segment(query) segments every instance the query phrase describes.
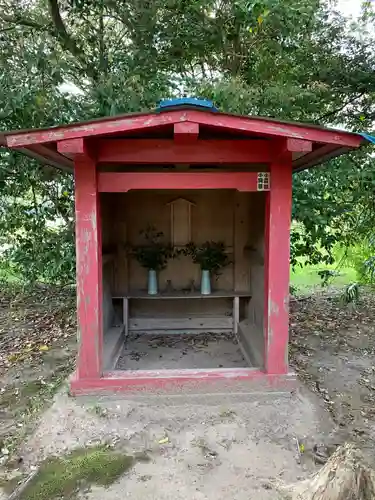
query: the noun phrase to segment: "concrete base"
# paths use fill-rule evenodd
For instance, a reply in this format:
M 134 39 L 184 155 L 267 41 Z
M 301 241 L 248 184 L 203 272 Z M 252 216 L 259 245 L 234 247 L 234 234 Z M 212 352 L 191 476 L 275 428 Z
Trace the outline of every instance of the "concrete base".
M 102 377 L 95 379 L 77 379 L 76 374 L 71 378 L 70 389 L 72 395 L 87 394 L 97 394 L 119 392 L 133 393 L 142 391 L 154 394 L 158 391 L 164 393 L 184 392 L 188 393 L 237 392 L 257 392 L 261 391 L 292 392 L 296 386 L 296 378 L 295 373 L 271 375 L 257 369 L 247 368 L 229 368 L 227 369 L 195 370 L 150 370 L 124 371 L 118 370 L 104 373 Z
M 124 341 L 123 328 L 111 328 L 104 336 L 104 372 L 101 377 L 88 379 L 78 379 L 75 372 L 70 381 L 70 391 L 74 395 L 113 393 L 120 392 L 132 394 L 146 393 L 155 395 L 159 392 L 165 395 L 182 394 L 227 394 L 236 393 L 243 394 L 265 392 L 287 393 L 293 391 L 296 385 L 296 378 L 293 373 L 283 374 L 267 374 L 262 369 L 249 367 L 243 357 L 235 338 L 227 334 L 222 336 L 211 334 L 188 336 L 162 336 L 142 335 L 128 339 L 124 350 Z

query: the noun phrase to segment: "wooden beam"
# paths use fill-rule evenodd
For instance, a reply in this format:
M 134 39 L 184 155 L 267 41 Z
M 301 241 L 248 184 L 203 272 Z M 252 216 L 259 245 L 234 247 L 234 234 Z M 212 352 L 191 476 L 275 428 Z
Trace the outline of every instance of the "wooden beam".
M 290 232 L 292 197 L 292 163 L 291 152 L 275 162 L 271 164 L 271 191 L 267 194 L 266 207 L 265 234 L 265 286 L 264 315 L 265 347 L 265 366 L 267 374 L 286 374 L 288 370 L 289 306 L 290 243 Z
M 230 115 L 219 113 L 205 113 L 193 110 L 185 111 L 186 120 L 199 123 L 201 125 L 206 125 L 229 130 L 238 130 L 242 132 L 254 133 L 268 137 L 287 137 L 315 142 L 336 144 L 353 148 L 359 147 L 364 140 L 360 135 L 339 130 L 330 129 L 306 124 L 279 122 L 276 120 L 257 117 L 250 117 Z
M 86 154 L 87 152 L 85 141 L 83 138 L 77 138 L 75 139 L 71 139 L 59 141 L 57 143 L 57 151 L 62 154 L 66 156 L 73 156 L 77 154 Z
M 245 133 L 263 135 L 267 137 L 286 137 L 305 140 L 314 142 L 335 144 L 357 149 L 364 140 L 360 135 L 343 131 L 323 128 L 311 125 L 280 122 L 276 120 L 254 117 L 238 116 L 187 109 L 166 111 L 160 113 L 152 113 L 137 115 L 126 115 L 118 117 L 109 117 L 98 120 L 40 130 L 31 130 L 20 132 L 5 133 L 7 146 L 13 148 L 21 147 L 41 143 L 45 143 L 84 137 L 107 136 L 112 134 L 134 132 L 186 122 L 229 130 L 236 130 Z
M 36 144 L 35 146 L 31 146 L 27 148 L 19 148 L 18 150 L 26 155 L 34 158 L 42 163 L 55 167 L 59 169 L 72 172 L 74 164 L 71 160 L 60 154 L 46 145 L 40 144 Z
M 233 228 L 234 232 L 233 273 L 234 290 L 237 292 L 250 290 L 250 282 L 251 272 L 249 264 L 249 259 L 248 254 L 244 250 L 248 242 L 250 228 L 252 227 L 250 220 L 251 214 L 250 197 L 245 193 L 238 193 L 235 194 L 234 203 L 234 213 Z
M 190 122 L 182 122 L 174 124 L 174 141 L 178 144 L 187 144 L 194 143 L 198 139 L 199 133 L 199 124 Z
M 84 137 L 89 137 L 104 136 L 122 132 L 133 132 L 139 130 L 148 129 L 172 124 L 182 121 L 186 121 L 185 114 L 181 111 L 176 111 L 157 114 L 152 113 L 137 115 L 124 115 L 120 117 L 110 117 L 97 120 L 41 130 L 31 130 L 23 132 L 10 133 L 6 137 L 7 146 L 12 148 L 34 144 L 72 139 Z
M 97 160 L 101 163 L 160 164 L 230 164 L 269 163 L 272 158 L 271 148 L 269 141 L 257 140 L 198 140 L 194 143 L 188 144 L 176 144 L 174 140 L 164 139 L 109 139 L 98 142 Z
M 78 155 L 75 160 L 75 196 L 76 218 L 76 252 L 77 284 L 77 308 L 79 335 L 77 369 L 78 379 L 84 379 L 100 377 L 102 372 L 103 331 L 102 312 L 102 276 L 101 223 L 99 194 L 97 189 L 96 162 L 86 155 Z
M 274 146 L 274 161 L 276 161 L 284 156 L 288 156 L 290 152 L 291 153 L 310 153 L 313 148 L 313 142 L 304 140 L 292 138 L 283 138 L 279 139 L 275 139 L 273 142 Z M 332 145 L 328 146 L 332 148 Z
M 350 151 L 350 149 L 342 147 L 342 148 L 335 146 L 331 144 L 326 144 L 315 149 L 311 152 L 304 155 L 297 159 L 293 161 L 293 166 L 296 171 L 308 168 L 313 165 L 315 166 L 324 161 L 328 161 L 330 159 Z
M 110 393 L 129 392 L 130 390 L 143 389 L 147 386 L 152 390 L 162 389 L 170 391 L 171 383 L 175 387 L 183 388 L 185 384 L 197 383 L 209 384 L 218 381 L 228 384 L 228 379 L 232 382 L 237 381 L 246 381 L 247 387 L 252 387 L 258 391 L 260 383 L 271 390 L 276 390 L 286 392 L 291 392 L 296 389 L 296 382 L 294 376 L 266 375 L 264 371 L 253 368 L 215 368 L 213 369 L 180 369 L 150 370 L 118 370 L 105 372 L 101 378 L 81 380 L 73 376 L 70 381 L 70 390 L 73 395 L 94 394 L 100 394 L 107 390 Z M 208 391 L 213 391 L 207 384 Z
M 171 189 L 175 190 L 180 189 L 234 189 L 245 192 L 257 191 L 258 188 L 257 183 L 258 174 L 255 172 L 215 172 L 211 173 L 203 172 L 160 172 L 156 173 L 144 172 L 132 173 L 134 172 L 98 172 L 98 188 L 99 192 L 126 192 L 130 190 L 153 189 Z
M 310 141 L 299 139 L 292 138 L 288 138 L 286 141 L 286 151 L 291 152 L 305 152 L 307 153 L 312 151 L 312 142 Z

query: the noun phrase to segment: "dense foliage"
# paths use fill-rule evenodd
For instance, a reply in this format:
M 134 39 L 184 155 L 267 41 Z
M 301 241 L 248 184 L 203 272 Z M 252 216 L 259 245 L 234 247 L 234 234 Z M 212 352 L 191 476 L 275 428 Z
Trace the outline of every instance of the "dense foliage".
M 206 270 L 218 276 L 222 268 L 223 268 L 230 264 L 229 258 L 226 252 L 226 248 L 224 242 L 207 241 L 198 247 L 193 241 L 186 246 L 186 254 L 191 256 L 194 263 L 199 265 L 202 270 Z
M 174 257 L 174 251 L 171 245 L 164 243 L 164 234 L 149 226 L 148 228 L 140 232 L 143 238 L 142 244 L 134 246 L 130 248 L 130 254 L 138 261 L 140 265 L 148 270 L 160 271 L 166 268 L 168 261 Z
M 344 126 L 354 130 L 371 130 L 375 116 L 374 39 L 372 2 L 364 2 L 361 19 L 351 23 L 336 12 L 334 2 L 322 0 L 131 0 L 120 2 L 108 0 L 0 0 L 0 117 L 2 130 L 45 126 L 97 116 L 150 109 L 161 97 L 191 95 L 210 97 L 221 110 L 242 113 L 255 113 L 289 119 Z M 0 243 L 6 252 L 6 258 L 29 279 L 44 279 L 65 283 L 74 280 L 73 228 L 74 224 L 72 191 L 73 181 L 69 174 L 42 168 L 34 161 L 2 149 L 0 156 Z M 292 239 L 293 259 L 305 254 L 311 261 L 330 260 L 332 247 L 337 240 L 349 243 L 371 232 L 373 225 L 373 192 L 375 183 L 370 150 L 363 150 L 332 162 L 327 166 L 296 175 L 294 185 L 294 218 L 300 224 Z

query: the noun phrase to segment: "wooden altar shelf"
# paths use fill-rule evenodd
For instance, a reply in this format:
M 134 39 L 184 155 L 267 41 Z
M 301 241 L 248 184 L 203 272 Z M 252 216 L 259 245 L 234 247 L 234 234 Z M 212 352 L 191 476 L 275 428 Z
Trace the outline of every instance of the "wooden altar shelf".
M 249 292 L 226 291 L 220 290 L 222 291 L 214 291 L 208 295 L 201 294 L 200 292 L 179 291 L 165 292 L 161 292 L 155 295 L 150 295 L 145 291 L 136 291 L 122 294 L 120 293 L 113 296 L 113 299 L 151 299 L 155 300 L 159 299 L 194 299 L 227 298 L 244 297 L 251 298 L 251 293 Z
M 178 291 L 166 293 L 160 293 L 156 295 L 150 295 L 145 291 L 137 291 L 122 295 L 120 294 L 113 296 L 113 299 L 121 299 L 123 302 L 123 323 L 126 337 L 129 333 L 129 330 L 140 331 L 155 331 L 164 330 L 165 327 L 161 328 L 161 325 L 166 322 L 166 318 L 148 318 L 146 327 L 139 324 L 146 319 L 129 318 L 129 301 L 140 299 L 163 300 L 186 299 L 208 299 L 229 298 L 233 298 L 232 313 L 232 317 L 214 318 L 207 322 L 206 318 L 189 318 L 178 320 L 172 320 L 175 325 L 173 328 L 171 319 L 171 328 L 185 330 L 189 333 L 195 330 L 204 330 L 208 331 L 219 330 L 232 330 L 237 335 L 240 311 L 240 298 L 242 297 L 251 300 L 251 296 L 250 292 L 225 291 L 214 291 L 209 295 L 204 295 L 199 292 L 184 292 Z

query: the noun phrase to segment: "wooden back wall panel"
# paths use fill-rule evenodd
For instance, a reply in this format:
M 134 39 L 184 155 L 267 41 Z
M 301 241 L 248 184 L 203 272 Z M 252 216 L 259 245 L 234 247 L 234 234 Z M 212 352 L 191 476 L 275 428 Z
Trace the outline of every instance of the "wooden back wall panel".
M 198 244 L 208 241 L 223 241 L 227 247 L 229 258 L 234 263 L 225 268 L 217 280 L 213 280 L 213 289 L 245 291 L 250 290 L 251 274 L 251 263 L 246 247 L 255 241 L 253 233 L 259 231 L 259 227 L 263 222 L 263 210 L 257 208 L 258 197 L 256 193 L 238 193 L 233 190 L 215 190 L 179 191 L 131 191 L 127 193 L 111 194 L 102 198 L 102 203 L 109 205 L 101 212 L 106 215 L 103 219 L 103 233 L 105 233 L 105 241 L 117 245 L 118 250 L 114 258 L 114 274 L 112 286 L 113 293 L 124 294 L 130 290 L 145 290 L 147 285 L 147 272 L 133 259 L 128 259 L 123 249 L 126 243 L 140 244 L 144 241 L 140 232 L 150 225 L 163 232 L 166 242 L 171 242 L 171 208 L 170 203 L 177 199 L 182 198 L 192 203 L 190 215 L 190 232 L 192 241 Z M 167 280 L 171 280 L 173 288 L 180 290 L 189 287 L 191 280 L 195 280 L 195 286 L 199 289 L 200 279 L 200 267 L 194 264 L 188 256 L 179 259 L 169 261 L 168 267 L 159 274 L 159 285 L 162 291 L 167 285 Z

